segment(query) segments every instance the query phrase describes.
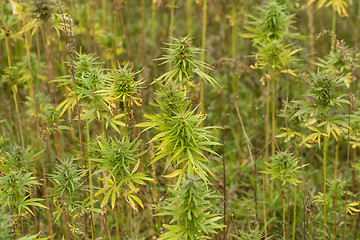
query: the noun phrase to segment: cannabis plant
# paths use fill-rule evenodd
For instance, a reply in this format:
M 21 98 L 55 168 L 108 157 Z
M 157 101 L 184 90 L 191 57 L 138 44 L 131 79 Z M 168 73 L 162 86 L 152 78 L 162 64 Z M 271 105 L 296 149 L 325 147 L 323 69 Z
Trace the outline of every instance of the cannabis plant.
M 258 61 L 254 64 L 259 68 L 267 67 L 271 69 L 279 69 L 281 70 L 287 67 L 289 67 L 290 63 L 295 62 L 296 60 L 293 55 L 302 49 L 293 50 L 293 52 L 290 47 L 292 45 L 285 45 L 281 40 L 277 39 L 272 39 L 260 43 L 255 47 L 259 50 L 254 54 L 254 58 Z
M 100 65 L 101 63 L 97 61 L 98 58 L 91 54 L 76 53 L 76 61 L 74 62 L 75 78 L 75 87 L 70 76 L 64 76 L 53 81 L 59 82 L 59 86 L 66 85 L 68 89 L 68 92 L 65 100 L 58 105 L 57 109 L 61 109 L 60 116 L 68 109 L 73 109 L 78 101 L 82 108 L 81 119 L 90 123 L 94 120 L 100 121 L 104 127 L 105 123 L 107 127 L 110 124 L 115 130 L 119 132 L 118 126 L 125 125 L 120 119 L 125 115 L 114 113 L 114 109 L 112 109 L 99 92 L 99 91 L 104 89 L 105 80 L 104 70 Z
M 338 205 L 339 207 L 340 205 L 342 210 L 345 203 L 344 199 L 345 197 L 346 191 L 345 189 L 346 183 L 343 179 L 339 178 L 334 178 L 336 179 L 328 179 L 327 182 L 327 192 L 325 197 L 323 193 L 319 193 L 318 195 L 314 197 L 314 202 L 318 202 L 322 204 L 327 205 L 334 209 L 336 212 Z M 347 206 L 347 213 L 354 214 L 358 212 L 360 212 L 360 210 L 355 207 L 360 204 L 358 203 L 360 202 L 354 203 L 348 203 Z M 348 191 L 348 195 L 353 196 L 354 196 L 354 194 Z
M 141 80 L 135 80 L 136 75 L 141 71 L 135 72 L 127 65 L 122 68 L 119 63 L 119 68 L 114 68 L 104 76 L 105 81 L 104 82 L 104 90 L 97 91 L 104 96 L 104 100 L 108 102 L 111 107 L 119 107 L 117 103 L 121 103 L 125 107 L 130 107 L 135 104 L 137 106 L 141 106 L 141 98 L 137 97 L 140 86 L 144 82 Z
M 258 8 L 259 12 L 258 15 L 259 17 L 251 15 L 249 16 L 250 20 L 249 22 L 250 26 L 243 27 L 251 33 L 241 34 L 242 37 L 247 38 L 251 38 L 253 43 L 255 46 L 261 43 L 270 39 L 272 40 L 277 39 L 282 40 L 290 38 L 296 38 L 300 35 L 290 32 L 296 28 L 292 25 L 296 22 L 294 20 L 295 14 L 289 14 L 285 5 L 277 2 L 279 1 L 268 1 L 266 5 Z
M 63 160 L 59 158 L 59 163 L 55 165 L 55 170 L 53 174 L 49 174 L 49 179 L 53 186 L 51 187 L 53 200 L 56 209 L 53 213 L 55 216 L 54 222 L 58 221 L 63 214 L 65 223 L 64 228 L 68 232 L 72 229 L 74 236 L 81 233 L 77 218 L 91 211 L 100 211 L 97 209 L 93 208 L 94 200 L 88 198 L 84 199 L 82 193 L 89 191 L 86 185 L 85 186 L 84 177 L 87 171 L 79 168 L 72 158 Z
M 339 108 L 341 110 L 343 104 L 347 104 L 350 102 L 345 99 L 343 94 L 341 94 L 341 89 L 345 84 L 341 77 L 336 75 L 318 71 L 317 73 L 311 73 L 311 81 L 309 84 L 311 101 L 298 101 L 303 107 L 293 115 L 296 117 L 305 114 L 310 116 L 307 126 L 313 133 L 304 138 L 300 145 L 309 142 L 317 142 L 320 149 L 322 138 L 323 140 L 323 189 L 324 199 L 326 199 L 326 184 L 327 180 L 326 176 L 327 160 L 328 142 L 330 137 L 333 136 L 336 141 L 348 126 L 346 122 L 343 119 L 344 116 L 338 112 Z M 326 202 L 325 200 L 324 209 L 324 219 L 323 224 L 326 229 L 327 216 L 326 211 Z M 326 238 L 326 232 L 324 228 L 324 238 Z
M 20 171 L 30 172 L 32 171 L 32 167 L 34 163 L 34 159 L 41 153 L 39 152 L 34 154 L 34 150 L 30 148 L 26 148 L 22 146 L 16 145 L 13 146 L 11 146 L 9 150 L 5 152 L 3 158 L 4 164 L 2 168 L 2 170 L 6 172 L 11 170 Z
M 191 109 L 189 105 L 190 101 L 185 97 L 180 98 L 184 91 L 179 88 L 170 87 L 165 87 L 157 92 L 159 98 L 156 98 L 157 106 L 162 110 L 159 114 L 153 115 L 144 115 L 149 121 L 136 125 L 140 127 L 147 127 L 144 131 L 153 128 L 160 132 L 149 141 L 151 142 L 158 141 L 161 143 L 156 146 L 156 156 L 151 163 L 153 163 L 161 159 L 169 157 L 165 170 L 170 164 L 176 168 L 182 167 L 169 176 L 174 177 L 180 175 L 178 179 L 178 184 L 181 177 L 184 177 L 186 173 L 191 174 L 197 173 L 203 180 L 208 181 L 208 174 L 212 174 L 210 170 L 205 164 L 209 161 L 203 152 L 207 152 L 212 154 L 217 155 L 209 146 L 221 145 L 215 141 L 210 132 L 213 127 L 202 127 L 201 125 L 205 118 L 205 114 L 197 114 L 195 109 Z
M 98 191 L 96 195 L 106 193 L 106 194 L 101 204 L 103 206 L 107 204 L 110 198 L 111 200 L 111 207 L 114 209 L 117 197 L 122 193 L 133 208 L 136 208 L 135 203 L 136 201 L 142 208 L 143 205 L 140 199 L 134 194 L 140 190 L 135 184 L 145 185 L 145 181 L 149 181 L 153 180 L 146 175 L 138 171 L 140 166 L 140 157 L 144 155 L 147 151 L 139 151 L 140 141 L 136 139 L 132 141 L 124 137 L 122 139 L 112 138 L 108 140 L 101 136 L 98 136 L 96 140 L 89 145 L 89 152 L 91 160 L 100 166 L 99 168 L 94 174 L 101 172 L 106 173 L 107 177 L 100 179 L 105 183 L 105 187 Z
M 60 124 L 64 121 L 60 116 L 60 109 L 59 111 L 55 105 L 53 105 L 50 104 L 46 106 L 43 113 L 39 113 L 39 117 L 45 122 L 47 126 L 46 127 L 47 131 L 53 134 L 56 132 L 62 133 L 60 132 L 63 130 L 69 130 L 69 127 Z
M 166 54 L 162 57 L 158 59 L 163 62 L 160 64 L 170 64 L 170 70 L 157 78 L 158 81 L 175 82 L 176 81 L 184 86 L 193 86 L 194 76 L 197 75 L 203 80 L 213 85 L 218 85 L 216 81 L 210 76 L 204 73 L 202 69 L 210 70 L 210 67 L 204 62 L 198 59 L 198 55 L 202 50 L 197 48 L 192 47 L 192 38 L 188 36 L 179 39 L 173 39 L 174 43 L 166 43 L 170 47 L 165 48 Z
M 341 94 L 340 90 L 345 84 L 341 77 L 323 72 L 319 72 L 311 74 L 312 81 L 308 84 L 311 92 L 310 97 L 312 101 L 296 101 L 303 106 L 303 107 L 292 116 L 295 117 L 305 114 L 310 114 L 313 120 L 310 119 L 308 126 L 314 133 L 309 135 L 300 143 L 303 144 L 309 141 L 316 141 L 320 148 L 321 137 L 324 136 L 330 137 L 330 134 L 337 140 L 343 131 L 341 126 L 345 127 L 348 125 L 342 119 L 344 116 L 336 112 L 337 107 L 341 109 L 343 104 L 349 104 L 348 100 L 344 99 L 344 94 Z M 322 131 L 318 130 L 323 126 L 324 130 Z M 315 124 L 315 127 L 310 126 Z
M 101 98 L 96 95 L 96 91 L 100 90 L 103 84 L 103 70 L 100 65 L 101 63 L 96 60 L 99 59 L 93 55 L 95 54 L 90 54 L 76 53 L 76 60 L 74 63 L 76 91 L 79 102 L 87 104 L 92 103 L 96 108 L 94 109 L 99 111 L 106 108 L 102 107 L 103 102 Z M 71 77 L 67 75 L 68 76 L 63 76 L 53 81 L 59 82 L 59 86 L 67 86 L 69 91 L 67 95 L 65 100 L 58 106 L 58 109 L 62 109 L 61 115 L 70 107 L 73 109 L 76 102 L 76 98 L 75 89 Z
M 259 225 L 257 225 L 253 228 L 249 228 L 249 230 L 247 231 L 239 230 L 239 234 L 238 236 L 232 235 L 238 240 L 261 240 L 263 239 L 268 240 L 272 238 L 270 237 L 264 238 L 264 231 L 260 230 L 260 229 Z
M 123 126 L 127 127 L 128 112 L 129 114 L 128 108 L 130 108 L 134 105 L 139 106 L 142 104 L 142 100 L 139 96 L 139 92 L 140 86 L 145 82 L 142 80 L 135 80 L 136 75 L 141 71 L 135 72 L 126 64 L 123 68 L 119 65 L 118 69 L 114 68 L 105 75 L 104 76 L 104 85 L 102 90 L 97 91 L 109 105 L 109 109 L 114 112 L 118 112 L 120 108 L 124 110 L 124 114 L 118 114 L 113 118 L 106 122 L 106 128 L 110 124 L 113 128 L 119 132 L 117 125 Z M 125 115 L 125 124 L 120 121 L 119 118 Z M 127 128 L 126 133 L 127 135 Z
M 33 214 L 33 212 L 31 209 L 32 206 L 46 208 L 45 206 L 40 203 L 44 199 L 36 198 L 31 198 L 32 190 L 34 187 L 41 184 L 37 182 L 35 177 L 32 176 L 32 173 L 25 173 L 21 170 L 10 170 L 6 172 L 2 172 L 0 176 L 0 203 L 9 210 L 13 213 L 20 217 L 20 214 L 24 213 Z
M 4 74 L 3 74 L 1 79 L 4 83 L 8 84 L 12 91 L 13 99 L 18 120 L 18 121 L 21 143 L 24 144 L 24 140 L 22 127 L 22 123 L 19 109 L 18 90 L 21 85 L 25 83 L 24 73 L 24 69 L 18 66 L 12 66 L 14 67 L 10 67 L 4 68 Z
M 14 234 L 11 231 L 11 226 L 12 216 L 8 214 L 5 214 L 5 210 L 2 206 L 0 209 L 0 240 L 5 240 L 12 239 Z
M 33 35 L 42 27 L 42 24 L 46 23 L 50 23 L 52 28 L 56 31 L 59 36 L 62 29 L 61 18 L 58 7 L 55 1 L 53 0 L 32 0 L 28 8 L 28 14 L 32 17 L 31 21 L 29 21 L 25 27 L 26 31 L 31 31 L 32 36 Z
M 273 160 L 269 163 L 265 162 L 268 168 L 264 171 L 260 172 L 271 175 L 270 181 L 272 179 L 279 179 L 281 182 L 281 191 L 282 205 L 283 217 L 282 221 L 283 231 L 283 238 L 286 239 L 286 219 L 285 214 L 286 216 L 285 195 L 285 187 L 284 187 L 286 183 L 290 183 L 296 185 L 301 182 L 296 177 L 299 169 L 306 165 L 298 166 L 299 160 L 286 151 L 283 152 L 277 152 L 277 154 L 270 159 Z M 296 198 L 295 196 L 294 202 L 296 202 Z
M 173 196 L 166 202 L 164 206 L 158 206 L 157 208 L 159 212 L 157 216 L 171 216 L 171 220 L 169 224 L 164 224 L 164 228 L 168 230 L 159 237 L 160 240 L 172 239 L 176 240 L 180 239 L 184 240 L 207 239 L 210 234 L 216 233 L 216 231 L 221 229 L 225 226 L 216 222 L 222 218 L 217 214 L 210 213 L 210 205 L 211 207 L 210 199 L 216 197 L 213 192 L 207 189 L 207 184 L 202 181 L 199 181 L 199 177 L 188 176 L 188 178 L 182 180 L 182 184 L 177 189 L 169 188 L 170 194 Z
M 260 172 L 271 175 L 271 179 L 279 179 L 281 182 L 283 186 L 287 183 L 292 183 L 290 184 L 296 185 L 301 182 L 296 178 L 296 174 L 297 174 L 299 169 L 303 167 L 304 166 L 298 166 L 299 160 L 292 155 L 292 154 L 285 151 L 283 152 L 277 152 L 277 154 L 271 158 L 271 162 L 269 163 L 265 162 L 268 168 L 265 170 Z

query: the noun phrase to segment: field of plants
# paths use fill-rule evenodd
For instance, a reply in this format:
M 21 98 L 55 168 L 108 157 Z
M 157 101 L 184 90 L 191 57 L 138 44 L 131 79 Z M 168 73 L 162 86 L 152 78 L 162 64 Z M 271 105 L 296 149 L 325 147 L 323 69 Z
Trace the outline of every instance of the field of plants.
M 303 239 L 360 240 L 360 105 L 358 98 L 360 87 L 356 77 L 360 75 L 360 0 L 0 0 L 0 240 L 64 239 L 171 240 L 224 239 L 247 240 Z

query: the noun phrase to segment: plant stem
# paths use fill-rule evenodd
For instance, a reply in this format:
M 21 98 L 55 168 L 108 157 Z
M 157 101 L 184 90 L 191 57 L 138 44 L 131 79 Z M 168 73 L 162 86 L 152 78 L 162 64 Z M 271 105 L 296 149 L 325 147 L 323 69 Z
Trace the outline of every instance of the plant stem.
M 297 213 L 297 191 L 298 187 L 296 186 L 294 186 L 294 203 L 293 220 L 293 224 L 292 235 L 292 239 L 295 240 L 296 228 L 296 221 L 297 217 L 296 219 Z
M 201 50 L 202 48 L 201 57 L 201 61 L 204 62 L 205 60 L 205 56 L 206 40 L 207 22 L 207 0 L 205 0 L 203 1 L 202 14 L 202 39 Z M 204 88 L 204 82 L 202 79 L 200 82 L 200 112 L 203 113 L 204 111 L 204 93 L 205 95 Z
M 265 174 L 264 173 L 262 178 L 263 180 L 263 186 L 262 190 L 263 198 L 263 213 L 264 229 L 264 236 L 266 240 L 267 238 L 267 226 L 266 209 L 266 186 L 267 178 Z
M 25 41 L 25 45 L 27 56 L 27 62 L 30 73 L 30 85 L 35 109 L 36 125 L 38 137 L 39 151 L 42 153 L 40 154 L 41 158 L 42 172 L 44 191 L 45 195 L 45 199 L 47 210 L 48 229 L 49 231 L 50 239 L 53 239 L 53 234 L 50 207 L 49 201 L 48 197 L 47 184 L 45 169 L 44 157 L 42 151 L 42 146 L 40 130 L 40 124 L 37 105 L 35 94 L 34 78 L 32 68 L 30 61 L 30 54 L 27 36 L 25 26 L 26 26 L 25 21 L 25 16 L 24 14 L 22 5 L 21 0 L 19 0 L 19 4 L 21 12 L 22 22 L 24 34 Z
M 332 22 L 332 34 L 334 34 L 335 36 L 336 30 L 336 11 L 333 11 Z M 334 49 L 335 45 L 335 38 L 332 38 L 331 43 L 331 52 L 334 52 L 335 48 Z
M 334 171 L 334 177 L 337 178 L 337 171 L 339 163 L 339 142 L 336 142 L 335 155 Z
M 123 30 L 123 33 L 125 37 L 126 42 L 126 46 L 127 56 L 129 60 L 130 58 L 130 41 L 129 39 L 127 30 L 125 22 L 122 11 L 122 7 L 121 6 L 119 10 L 120 16 L 120 18 Z
M 265 120 L 265 162 L 269 164 L 269 112 L 270 92 L 270 86 L 269 79 L 266 83 L 266 101 Z M 263 194 L 263 208 L 264 228 L 265 238 L 267 238 L 267 230 L 266 211 L 266 192 L 267 190 L 268 178 L 266 174 L 264 174 L 263 177 L 263 190 L 262 188 Z
M 327 158 L 328 140 L 329 136 L 325 135 L 324 137 L 323 156 L 323 184 L 324 204 L 323 213 L 324 217 L 323 221 L 324 229 L 324 240 L 326 240 L 327 232 L 326 226 L 327 226 L 326 200 L 326 174 Z M 327 128 L 325 124 L 325 132 L 327 135 Z
M 66 211 L 64 213 L 65 229 L 65 232 L 66 240 L 70 240 L 71 239 L 70 236 L 70 230 L 68 222 L 69 221 L 68 219 L 68 215 Z
M 315 35 L 314 18 L 313 13 L 312 6 L 308 6 L 307 8 L 306 6 L 306 12 L 308 19 L 309 37 L 309 44 L 311 59 L 311 71 L 314 72 L 315 70 L 315 56 L 316 52 L 315 47 Z
M 274 72 L 271 77 L 272 77 L 272 114 L 272 132 L 271 136 L 272 136 L 271 142 L 272 148 L 272 156 L 276 155 L 275 154 L 275 144 L 276 126 L 276 84 L 277 86 L 276 82 L 277 74 L 278 73 Z
M 175 4 L 175 0 L 171 0 L 171 4 L 169 5 L 170 11 L 170 17 L 169 34 L 169 43 L 172 43 L 173 38 L 174 26 L 174 10 L 176 6 Z M 168 67 L 171 68 L 171 65 Z
M 192 4 L 192 0 L 186 0 L 185 5 L 186 22 L 187 34 L 191 35 L 193 31 L 192 29 L 193 23 L 193 13 Z
M 334 233 L 334 239 L 336 239 L 336 235 L 337 223 L 338 211 L 336 210 L 337 206 L 337 201 L 335 197 L 334 202 L 335 215 L 334 222 L 334 231 L 333 229 Z
M 128 137 L 128 118 L 127 114 L 126 103 L 122 103 L 124 104 L 123 108 L 124 112 L 125 124 L 125 135 L 127 139 Z
M 46 62 L 47 77 L 49 85 L 49 90 L 51 98 L 51 103 L 54 104 L 56 103 L 56 99 L 55 88 L 54 82 L 52 82 L 50 81 L 54 79 L 53 69 L 52 65 L 53 66 L 52 60 L 53 58 L 50 50 L 48 49 L 52 49 L 51 44 L 51 35 L 50 31 L 48 31 L 49 26 L 48 24 L 50 23 L 44 23 L 40 28 L 40 30 L 44 47 L 45 52 Z M 47 35 L 49 38 L 49 42 L 47 42 L 46 37 Z M 45 30 L 42 28 L 44 28 L 43 25 L 45 25 Z
M 226 169 L 225 152 L 225 118 L 223 121 L 223 134 L 222 138 L 223 150 L 222 159 L 223 169 L 223 173 L 224 195 L 224 203 L 223 207 L 224 217 L 224 225 L 227 226 L 227 197 L 226 180 Z M 226 238 L 226 229 L 224 229 L 223 234 L 224 232 L 224 236 L 223 239 L 225 240 Z
M 11 67 L 12 65 L 11 54 L 9 46 L 9 41 L 7 37 L 5 39 L 5 46 L 7 54 L 8 66 Z
M 286 240 L 286 214 L 285 197 L 284 187 L 282 184 L 281 188 L 281 192 L 280 195 L 281 193 L 282 203 L 282 224 L 283 236 L 283 240 Z
M 120 240 L 121 240 L 120 231 L 120 227 L 118 217 L 118 213 L 116 209 L 115 214 L 115 219 L 116 227 L 117 239 Z
M 17 87 L 15 84 L 13 87 L 12 85 L 13 98 L 15 105 L 16 112 L 18 120 L 20 135 L 21 143 L 24 147 L 24 141 L 22 128 L 21 119 L 19 111 L 18 103 L 17 98 Z
M 92 162 L 89 157 L 88 160 L 88 171 L 89 191 L 90 202 L 94 201 L 93 200 L 93 192 L 92 173 Z M 91 228 L 92 240 L 96 239 L 95 238 L 95 225 L 94 220 L 93 211 L 90 211 L 91 217 Z M 90 141 L 90 131 L 89 122 L 90 121 L 86 120 L 86 132 L 87 142 L 89 145 Z M 90 207 L 93 208 L 93 207 L 92 203 Z

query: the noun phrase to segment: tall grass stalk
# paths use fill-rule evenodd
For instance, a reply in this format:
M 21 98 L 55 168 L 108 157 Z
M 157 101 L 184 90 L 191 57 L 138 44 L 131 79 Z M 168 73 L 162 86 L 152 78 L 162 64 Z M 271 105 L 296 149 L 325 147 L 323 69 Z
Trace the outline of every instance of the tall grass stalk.
M 292 234 L 292 239 L 295 240 L 296 238 L 295 239 L 296 234 L 296 230 L 297 214 L 297 192 L 298 187 L 296 186 L 294 186 L 294 198 L 293 202 L 294 206 L 293 215 L 293 221 L 292 225 L 293 223 Z
M 315 57 L 316 53 L 315 46 L 315 35 L 314 18 L 312 6 L 307 6 L 306 9 L 306 13 L 308 18 L 309 38 L 309 43 L 311 62 L 311 71 L 314 72 L 315 72 L 316 69 L 315 64 Z
M 89 157 L 87 160 L 88 166 L 88 172 L 89 192 L 90 202 L 93 202 L 94 194 L 93 190 L 92 171 L 92 162 Z M 95 238 L 95 223 L 94 218 L 93 211 L 90 211 L 91 220 L 90 218 L 91 224 L 91 232 L 92 240 L 96 239 Z M 90 141 L 90 129 L 89 122 L 90 121 L 86 120 L 86 134 L 87 142 L 89 145 Z M 90 207 L 92 208 L 94 207 L 91 203 Z
M 336 32 L 336 28 L 337 12 L 335 11 L 333 11 L 332 20 L 332 33 L 335 34 Z M 332 52 L 335 51 L 335 44 L 336 40 L 337 39 L 333 38 L 331 40 L 331 50 Z
M 19 5 L 20 7 L 22 24 L 24 35 L 26 52 L 27 54 L 27 61 L 28 67 L 30 74 L 30 84 L 32 96 L 34 103 L 35 112 L 36 124 L 36 128 L 38 136 L 39 151 L 41 152 L 40 157 L 41 158 L 42 172 L 44 190 L 46 206 L 47 208 L 46 212 L 47 212 L 48 227 L 50 238 L 51 239 L 53 239 L 53 233 L 51 217 L 51 213 L 48 195 L 47 184 L 45 168 L 44 158 L 42 150 L 42 145 L 40 129 L 40 124 L 38 111 L 37 102 L 35 95 L 34 77 L 33 74 L 32 67 L 30 61 L 30 52 L 29 47 L 28 40 L 25 27 L 26 26 L 25 21 L 25 16 L 24 14 L 21 0 L 19 0 Z
M 17 97 L 17 86 L 15 85 L 13 86 L 12 87 L 13 99 L 14 101 L 16 113 L 18 121 L 20 135 L 21 143 L 24 147 L 25 146 L 24 141 L 22 126 L 20 112 L 19 114 L 19 109 Z
M 349 56 L 347 56 L 351 69 L 351 75 L 350 92 L 349 96 L 348 117 L 348 126 L 349 126 L 347 138 L 347 158 L 346 169 L 345 176 L 346 174 L 345 193 L 345 205 L 344 234 L 344 238 L 342 239 L 346 240 L 347 223 L 347 219 L 348 197 L 348 177 L 350 165 L 350 141 L 351 119 L 351 114 L 353 106 L 354 100 L 355 102 L 354 89 L 354 83 L 356 79 L 355 72 L 355 65 L 352 58 Z M 355 164 L 352 165 L 353 171 L 353 189 L 355 189 L 354 184 L 355 186 L 356 180 L 354 176 L 356 171 L 355 168 Z M 355 149 L 355 157 L 356 155 L 356 147 Z M 357 56 L 354 53 L 355 57 Z M 358 219 L 359 221 L 359 216 Z
M 286 240 L 286 212 L 285 195 L 285 189 L 283 185 L 281 187 L 280 193 L 281 197 L 282 211 L 282 225 L 283 235 L 283 239 Z
M 193 11 L 192 0 L 186 0 L 185 5 L 186 22 L 187 34 L 192 35 L 193 31 Z
M 207 0 L 204 0 L 202 4 L 202 37 L 201 50 L 202 48 L 201 57 L 201 61 L 204 62 L 205 60 L 205 53 L 206 43 L 207 25 Z M 200 112 L 203 113 L 204 111 L 204 106 L 205 102 L 204 101 L 205 90 L 204 81 L 200 81 Z
M 51 39 L 52 39 L 51 31 L 49 31 L 49 22 L 45 22 L 41 25 L 40 30 L 41 34 L 45 52 L 46 62 L 46 67 L 47 77 L 49 84 L 49 90 L 52 104 L 56 104 L 56 96 L 55 91 L 56 93 L 54 82 L 50 81 L 54 79 L 53 66 L 53 59 L 51 51 L 52 51 Z
M 327 162 L 327 158 L 328 142 L 329 136 L 325 135 L 324 137 L 323 154 L 323 191 L 324 197 L 323 216 L 324 234 L 324 240 L 326 240 L 327 236 L 327 220 L 326 201 L 326 172 Z M 325 131 L 323 132 L 327 133 L 327 128 L 325 124 Z

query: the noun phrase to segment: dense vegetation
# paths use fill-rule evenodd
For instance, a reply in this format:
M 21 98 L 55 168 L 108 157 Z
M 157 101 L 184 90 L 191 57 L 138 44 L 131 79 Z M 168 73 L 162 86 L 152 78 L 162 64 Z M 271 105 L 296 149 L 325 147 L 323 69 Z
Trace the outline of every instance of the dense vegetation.
M 360 193 L 358 149 L 360 145 L 360 105 L 356 97 L 360 91 L 357 78 L 359 74 L 360 2 L 355 0 L 115 0 L 0 0 L 0 239 L 159 239 L 163 240 L 228 239 L 260 240 L 269 239 L 360 239 Z

